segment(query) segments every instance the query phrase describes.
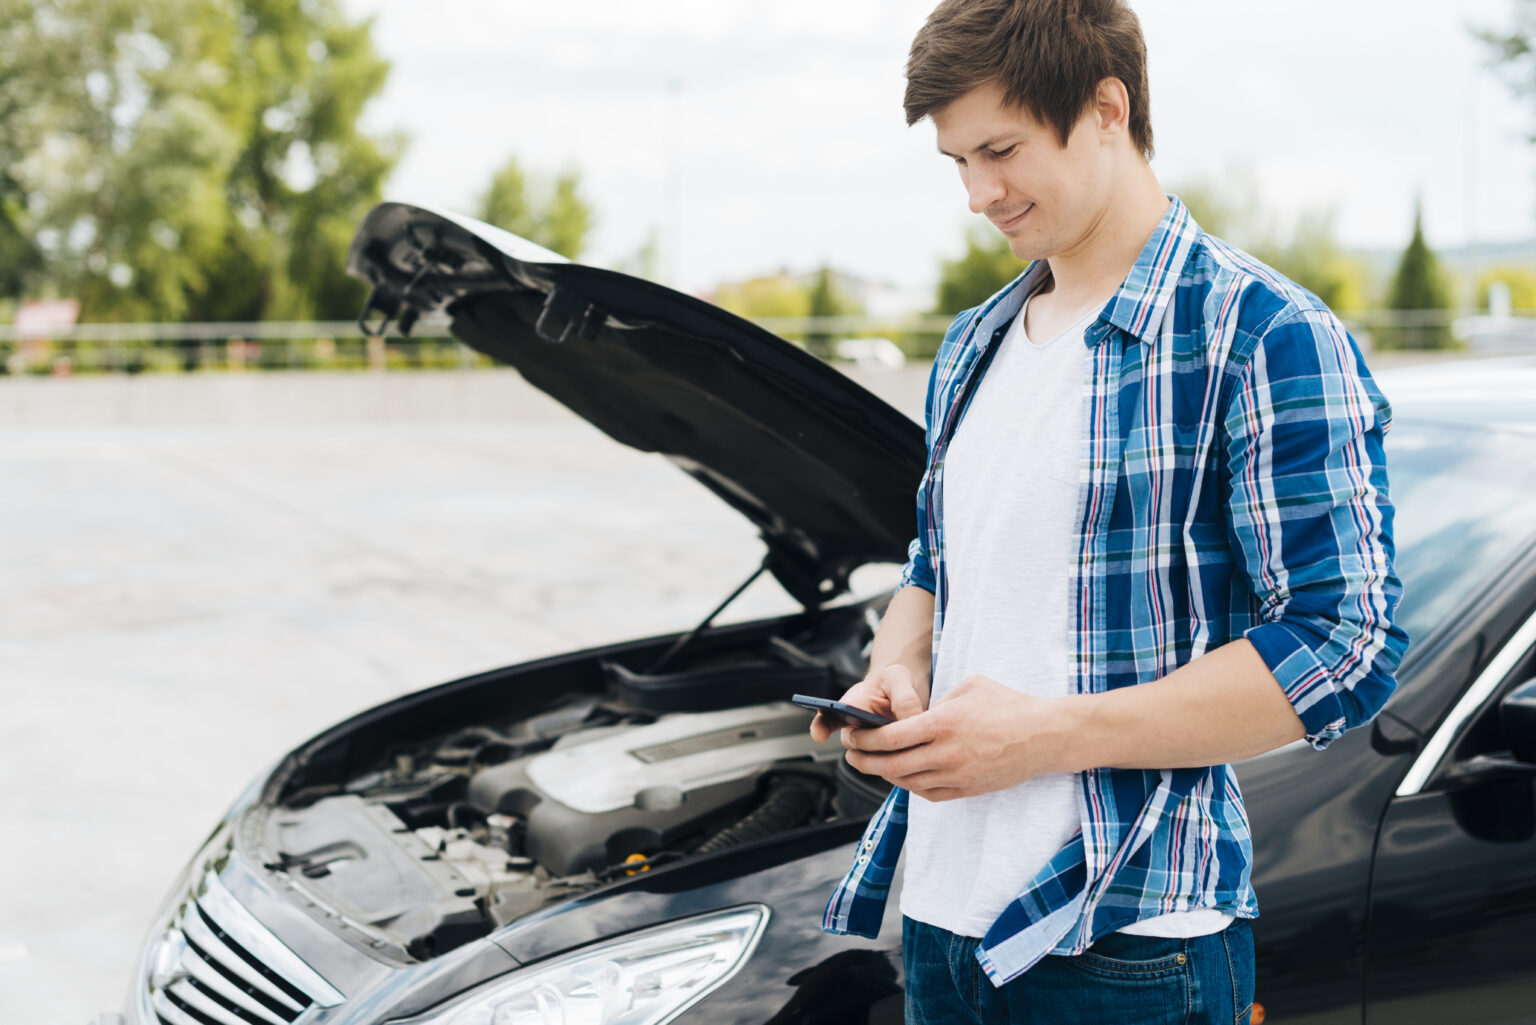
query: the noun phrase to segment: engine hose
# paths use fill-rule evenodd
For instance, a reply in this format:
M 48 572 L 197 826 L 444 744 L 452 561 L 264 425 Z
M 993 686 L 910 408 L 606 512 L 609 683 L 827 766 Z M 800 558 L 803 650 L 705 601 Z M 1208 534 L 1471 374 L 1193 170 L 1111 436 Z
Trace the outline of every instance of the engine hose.
M 815 801 L 813 795 L 802 786 L 795 783 L 784 783 L 775 787 L 760 806 L 740 821 L 709 838 L 694 852 L 698 854 L 716 853 L 746 842 L 767 837 L 799 825 L 811 816 Z

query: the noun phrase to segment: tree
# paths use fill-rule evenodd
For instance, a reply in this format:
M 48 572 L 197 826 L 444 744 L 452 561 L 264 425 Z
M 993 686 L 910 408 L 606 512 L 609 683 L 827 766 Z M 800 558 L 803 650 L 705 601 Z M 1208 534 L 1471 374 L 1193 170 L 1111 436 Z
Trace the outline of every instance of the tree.
M 1364 309 L 1367 271 L 1361 261 L 1345 254 L 1335 242 L 1332 211 L 1302 211 L 1297 219 L 1290 241 L 1284 245 L 1272 243 L 1256 247 L 1253 254 L 1288 278 L 1312 292 L 1335 312 Z
M 85 127 L 79 111 L 85 106 L 84 47 L 60 32 L 41 31 L 37 21 L 40 12 L 31 0 L 0 0 L 0 296 L 17 296 L 40 288 L 43 255 L 36 241 L 33 191 L 25 177 L 27 162 L 41 151 L 44 140 L 57 133 L 81 133 Z
M 1392 283 L 1388 300 L 1389 308 L 1402 311 L 1438 311 L 1450 308 L 1449 289 L 1434 254 L 1426 244 L 1423 233 L 1421 204 L 1416 203 L 1412 236 L 1399 261 Z M 1447 324 L 1433 319 L 1426 322 L 1405 325 L 1396 337 L 1390 335 L 1384 340 L 1394 347 L 1417 348 L 1439 348 L 1451 346 L 1451 338 Z
M 836 317 L 860 312 L 860 305 L 846 297 L 836 284 L 833 273 L 828 265 L 823 265 L 816 274 L 809 291 L 807 302 L 809 316 L 813 318 Z M 806 348 L 811 353 L 825 359 L 831 356 L 831 334 L 815 330 L 806 336 Z
M 229 320 L 350 316 L 361 302 L 364 286 L 344 275 L 344 257 L 357 221 L 379 197 L 383 179 L 397 158 L 399 139 L 373 139 L 356 128 L 361 109 L 382 88 L 389 67 L 372 49 L 370 21 L 348 21 L 337 0 L 36 0 L 6 20 L 5 55 L 46 54 L 14 73 L 42 113 L 13 131 L 7 115 L 0 157 L 8 146 L 24 154 L 12 167 L 26 200 L 19 214 L 12 196 L 9 217 L 39 254 L 39 286 L 80 297 L 86 319 Z M 52 63 L 46 87 L 37 84 L 43 63 Z
M 1011 252 L 1006 237 L 983 228 L 974 228 L 966 234 L 966 252 L 957 260 L 942 262 L 936 297 L 935 313 L 952 315 L 980 304 L 1021 273 L 1025 265 Z
M 1483 310 L 1488 310 L 1491 287 L 1496 283 L 1502 283 L 1508 290 L 1512 310 L 1536 310 L 1536 269 L 1526 265 L 1511 264 L 1491 267 L 1484 270 L 1477 277 L 1477 307 Z
M 1271 217 L 1263 210 L 1258 183 L 1252 174 L 1241 168 L 1226 173 L 1220 182 L 1202 178 L 1183 182 L 1171 190 L 1178 196 L 1204 231 L 1250 251 L 1275 244 L 1277 233 Z
M 1366 304 L 1368 272 L 1362 261 L 1342 251 L 1336 242 L 1332 209 L 1306 209 L 1298 215 L 1288 239 L 1260 204 L 1258 184 L 1249 174 L 1234 171 L 1220 186 L 1204 179 L 1187 182 L 1175 190 L 1203 230 L 1233 243 L 1314 294 L 1335 311 L 1362 310 Z
M 528 180 L 518 160 L 513 156 L 493 177 L 479 204 L 479 218 L 574 260 L 579 258 L 592 222 L 592 209 L 579 194 L 579 174 L 574 170 L 565 170 L 549 183 Z
M 762 276 L 737 283 L 720 285 L 713 297 L 714 303 L 729 311 L 750 319 L 769 318 L 802 318 L 810 315 L 809 291 L 785 271 L 774 275 Z

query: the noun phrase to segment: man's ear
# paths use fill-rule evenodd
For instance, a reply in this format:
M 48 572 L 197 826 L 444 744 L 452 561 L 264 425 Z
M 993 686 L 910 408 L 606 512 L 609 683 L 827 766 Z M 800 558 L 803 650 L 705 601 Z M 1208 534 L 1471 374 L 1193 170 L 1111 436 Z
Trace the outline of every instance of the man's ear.
M 1127 89 L 1122 81 L 1115 77 L 1106 77 L 1099 82 L 1096 88 L 1093 111 L 1096 119 L 1096 127 L 1101 135 L 1123 134 L 1128 132 L 1130 103 Z

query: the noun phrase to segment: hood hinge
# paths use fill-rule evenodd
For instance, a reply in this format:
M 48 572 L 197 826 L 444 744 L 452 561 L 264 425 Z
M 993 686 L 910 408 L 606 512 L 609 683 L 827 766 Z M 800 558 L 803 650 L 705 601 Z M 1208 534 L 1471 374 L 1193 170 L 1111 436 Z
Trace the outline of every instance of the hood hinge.
M 781 540 L 764 537 L 770 548 L 764 563 L 784 589 L 808 611 L 813 611 L 823 604 L 836 598 L 847 590 L 850 568 L 846 566 L 825 566 Z
M 551 290 L 545 300 L 535 326 L 536 332 L 548 342 L 559 344 L 568 341 L 573 334 L 587 341 L 594 341 L 609 316 L 605 309 L 564 287 L 556 285 Z

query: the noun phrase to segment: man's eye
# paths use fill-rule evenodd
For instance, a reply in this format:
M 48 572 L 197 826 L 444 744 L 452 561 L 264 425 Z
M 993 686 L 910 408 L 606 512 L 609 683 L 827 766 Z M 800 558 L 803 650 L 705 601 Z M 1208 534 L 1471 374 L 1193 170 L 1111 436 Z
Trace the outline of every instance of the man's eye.
M 998 159 L 1006 158 L 1012 155 L 1016 149 L 1017 143 L 1001 150 L 989 150 L 988 152 L 991 157 Z

